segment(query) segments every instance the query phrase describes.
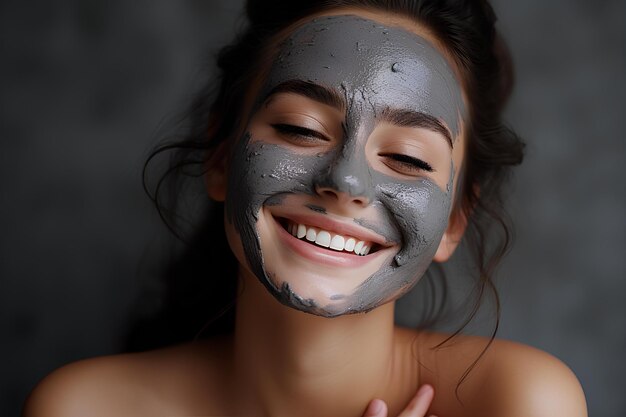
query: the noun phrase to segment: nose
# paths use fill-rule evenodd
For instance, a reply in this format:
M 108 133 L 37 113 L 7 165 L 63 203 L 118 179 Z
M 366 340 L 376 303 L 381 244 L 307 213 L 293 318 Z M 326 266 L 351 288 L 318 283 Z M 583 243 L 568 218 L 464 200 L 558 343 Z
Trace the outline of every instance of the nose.
M 358 167 L 348 161 L 335 161 L 315 182 L 315 190 L 318 195 L 322 197 L 334 200 L 341 204 L 354 204 L 361 207 L 366 207 L 374 198 L 371 183 L 371 175 L 367 166 L 363 167 Z
M 322 197 L 337 201 L 340 205 L 354 204 L 361 207 L 365 207 L 369 205 L 370 199 L 363 195 L 353 195 L 335 190 L 334 188 L 316 186 L 316 193 Z

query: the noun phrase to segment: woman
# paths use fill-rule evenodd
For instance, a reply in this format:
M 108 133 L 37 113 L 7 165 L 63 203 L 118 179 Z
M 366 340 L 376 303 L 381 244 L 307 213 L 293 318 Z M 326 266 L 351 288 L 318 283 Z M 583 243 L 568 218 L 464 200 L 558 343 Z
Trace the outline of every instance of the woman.
M 510 87 L 505 54 L 493 31 L 494 16 L 485 2 L 348 1 L 248 2 L 249 29 L 218 59 L 223 79 L 212 104 L 203 92 L 192 112 L 192 131 L 179 146 L 181 161 L 173 160 L 172 172 L 182 171 L 199 153 L 208 195 L 225 209 L 214 211 L 236 261 L 237 271 L 198 275 L 210 285 L 227 288 L 216 296 L 224 305 L 236 300 L 231 321 L 223 315 L 222 336 L 147 352 L 93 359 L 69 365 L 51 374 L 34 390 L 25 407 L 24 416 L 86 415 L 403 416 L 586 416 L 584 396 L 574 375 L 557 359 L 528 347 L 503 341 L 394 327 L 393 302 L 415 285 L 432 262 L 443 263 L 452 255 L 465 233 L 477 256 L 481 291 L 490 288 L 492 271 L 508 243 L 506 238 L 493 254 L 486 251 L 483 221 L 503 219 L 497 209 L 500 187 L 509 166 L 521 162 L 521 142 L 501 125 L 498 117 Z M 214 271 L 223 269 L 220 249 L 203 261 Z M 219 248 L 222 234 L 202 235 Z

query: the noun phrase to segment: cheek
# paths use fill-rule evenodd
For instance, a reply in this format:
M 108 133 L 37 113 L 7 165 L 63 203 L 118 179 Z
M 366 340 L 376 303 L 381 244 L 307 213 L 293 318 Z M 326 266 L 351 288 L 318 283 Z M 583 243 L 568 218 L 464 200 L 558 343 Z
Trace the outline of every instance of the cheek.
M 412 185 L 387 184 L 382 187 L 381 199 L 389 211 L 402 235 L 402 247 L 396 258 L 397 267 L 407 263 L 420 262 L 429 262 L 434 254 L 447 225 L 451 199 L 451 193 L 444 193 L 434 181 L 422 180 Z
M 386 215 L 402 236 L 399 251 L 389 259 L 389 263 L 377 271 L 360 286 L 350 299 L 355 305 L 357 310 L 365 311 L 401 297 L 417 283 L 429 266 L 434 256 L 446 226 L 450 204 L 450 194 L 442 191 L 437 184 L 427 179 L 419 182 L 408 184 L 388 183 L 380 184 L 381 216 Z
M 253 141 L 249 134 L 245 134 L 233 151 L 226 201 L 226 222 L 230 244 L 238 258 L 243 265 L 243 259 L 247 260 L 253 272 L 260 277 L 264 276 L 263 263 L 257 227 L 257 223 L 262 206 L 279 203 L 284 196 L 296 193 L 312 194 L 313 173 L 319 172 L 319 166 L 324 164 L 325 159 L 314 156 L 298 155 L 281 146 L 264 142 L 262 138 Z

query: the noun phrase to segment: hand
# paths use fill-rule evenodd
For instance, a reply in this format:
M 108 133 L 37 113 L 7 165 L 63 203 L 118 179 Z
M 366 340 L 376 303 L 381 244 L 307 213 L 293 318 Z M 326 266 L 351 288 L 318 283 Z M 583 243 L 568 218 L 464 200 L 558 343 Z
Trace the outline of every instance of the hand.
M 428 385 L 422 385 L 418 390 L 416 394 L 398 417 L 424 417 L 434 397 L 434 390 L 432 386 Z M 363 417 L 387 417 L 387 405 L 383 400 L 377 399 L 373 399 L 369 404 Z M 430 417 L 436 417 L 431 415 Z

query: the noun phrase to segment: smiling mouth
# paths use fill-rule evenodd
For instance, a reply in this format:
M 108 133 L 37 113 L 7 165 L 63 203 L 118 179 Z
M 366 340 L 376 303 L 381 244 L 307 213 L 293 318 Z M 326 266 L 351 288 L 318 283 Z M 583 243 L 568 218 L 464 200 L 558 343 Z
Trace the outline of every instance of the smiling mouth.
M 290 234 L 294 237 L 302 241 L 337 252 L 347 253 L 360 256 L 364 256 L 377 251 L 380 247 L 377 243 L 360 240 L 351 236 L 342 235 L 320 228 L 294 222 L 291 220 L 283 218 L 278 218 L 279 224 Z

